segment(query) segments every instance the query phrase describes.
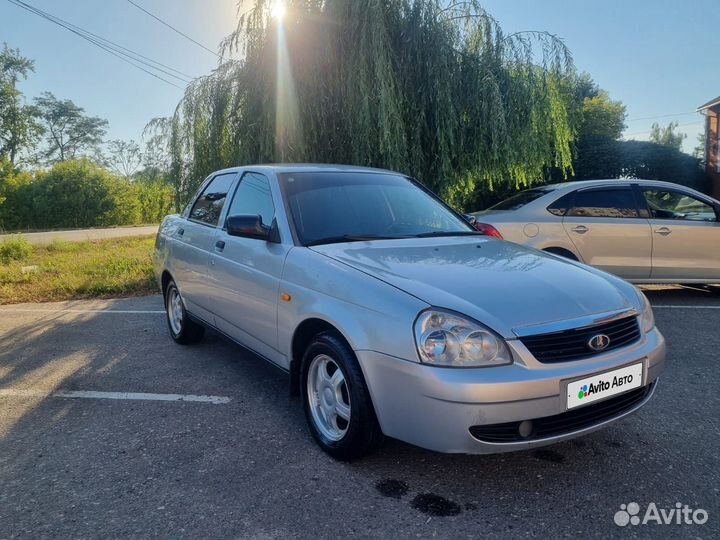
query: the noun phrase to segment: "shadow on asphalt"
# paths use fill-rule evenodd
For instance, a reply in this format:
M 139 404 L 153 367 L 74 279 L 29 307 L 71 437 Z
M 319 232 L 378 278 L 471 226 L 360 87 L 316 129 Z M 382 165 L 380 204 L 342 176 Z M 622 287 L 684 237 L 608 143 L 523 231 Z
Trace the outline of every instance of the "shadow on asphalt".
M 641 288 L 652 304 L 663 305 L 673 304 L 697 306 L 698 305 L 711 305 L 720 304 L 720 285 L 686 284 L 688 285 L 643 285 Z

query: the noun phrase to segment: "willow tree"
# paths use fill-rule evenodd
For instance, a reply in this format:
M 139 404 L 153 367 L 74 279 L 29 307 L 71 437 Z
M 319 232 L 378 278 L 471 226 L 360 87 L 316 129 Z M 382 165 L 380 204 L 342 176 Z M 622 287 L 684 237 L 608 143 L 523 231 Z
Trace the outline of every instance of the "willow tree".
M 572 62 L 569 51 L 558 37 L 542 32 L 504 33 L 498 23 L 474 0 L 463 1 L 433 0 L 288 0 L 284 19 L 271 17 L 272 0 L 240 1 L 237 29 L 222 43 L 223 54 L 237 57 L 189 86 L 172 120 L 173 169 L 179 195 L 186 197 L 210 171 L 239 164 L 273 162 L 331 162 L 386 167 L 408 173 L 460 206 L 479 184 L 525 186 L 542 179 L 549 169 L 570 172 L 573 135 Z

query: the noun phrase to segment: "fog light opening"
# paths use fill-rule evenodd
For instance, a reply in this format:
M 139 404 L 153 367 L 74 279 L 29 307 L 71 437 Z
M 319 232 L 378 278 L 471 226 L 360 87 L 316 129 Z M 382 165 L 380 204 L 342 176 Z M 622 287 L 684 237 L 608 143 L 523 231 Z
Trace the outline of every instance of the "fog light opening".
M 518 428 L 518 432 L 521 437 L 526 438 L 530 437 L 533 431 L 533 423 L 529 420 L 525 420 L 520 423 Z

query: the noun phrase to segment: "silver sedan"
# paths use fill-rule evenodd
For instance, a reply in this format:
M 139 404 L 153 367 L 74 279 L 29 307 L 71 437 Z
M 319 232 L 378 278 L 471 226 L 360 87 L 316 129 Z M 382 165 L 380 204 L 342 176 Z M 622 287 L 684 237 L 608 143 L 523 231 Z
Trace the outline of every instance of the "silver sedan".
M 671 183 L 647 180 L 592 180 L 557 184 L 525 190 L 485 211 L 473 213 L 478 228 L 497 237 L 576 260 L 615 274 L 635 283 L 720 283 L 720 202 L 695 190 Z
M 465 219 L 412 179 L 391 171 L 339 166 L 287 166 L 240 167 L 210 175 L 182 214 L 167 217 L 160 227 L 153 258 L 164 297 L 170 336 L 181 345 L 195 343 L 209 327 L 288 373 L 292 392 L 300 395 L 312 436 L 325 451 L 340 459 L 357 458 L 376 447 L 384 435 L 437 451 L 485 454 L 532 448 L 592 432 L 637 410 L 651 398 L 664 364 L 665 345 L 646 297 L 631 284 L 598 270 L 476 232 Z

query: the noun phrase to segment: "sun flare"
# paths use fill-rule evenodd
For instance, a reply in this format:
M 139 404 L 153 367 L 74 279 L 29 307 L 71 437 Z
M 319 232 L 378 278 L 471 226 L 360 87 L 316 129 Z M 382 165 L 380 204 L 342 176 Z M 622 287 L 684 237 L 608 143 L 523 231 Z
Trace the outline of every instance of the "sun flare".
M 272 17 L 276 19 L 280 20 L 284 18 L 286 12 L 286 8 L 284 0 L 274 0 L 270 12 Z

